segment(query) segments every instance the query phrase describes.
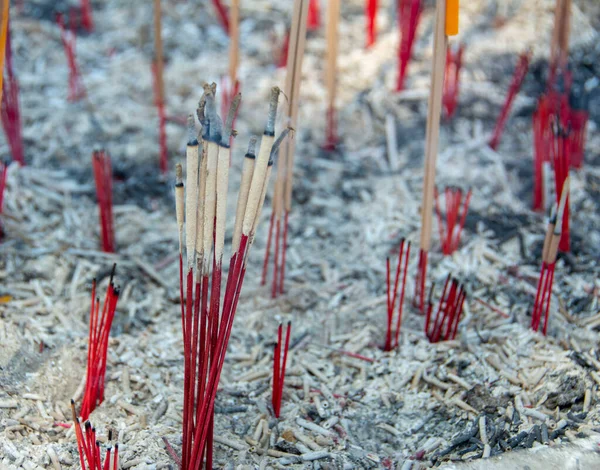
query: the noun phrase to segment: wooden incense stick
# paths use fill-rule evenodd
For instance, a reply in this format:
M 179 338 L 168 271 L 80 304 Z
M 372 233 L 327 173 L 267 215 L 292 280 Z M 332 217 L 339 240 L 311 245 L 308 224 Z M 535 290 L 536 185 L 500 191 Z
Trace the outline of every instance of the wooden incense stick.
M 163 55 L 162 32 L 162 23 L 161 0 L 154 0 L 154 44 L 155 54 L 154 58 L 156 70 L 156 75 L 157 99 L 160 103 L 164 102 L 164 83 L 163 78 L 164 62 Z
M 230 43 L 229 54 L 229 71 L 230 87 L 234 88 L 237 81 L 237 71 L 239 63 L 239 0 L 232 0 L 229 12 L 230 29 L 229 30 Z
M 566 70 L 569 48 L 570 27 L 571 13 L 571 6 L 572 0 L 556 0 L 555 11 L 555 21 L 551 44 L 551 67 L 555 70 L 557 68 L 562 71 Z
M 325 81 L 327 93 L 327 126 L 325 147 L 329 149 L 334 149 L 337 142 L 335 111 L 337 72 L 338 38 L 338 28 L 340 12 L 340 0 L 331 0 L 328 4 L 327 18 L 326 41 L 327 45 L 326 54 Z
M 289 214 L 291 207 L 293 176 L 293 167 L 295 148 L 295 140 L 289 139 L 281 148 L 278 162 L 277 177 L 275 184 L 272 213 L 267 246 L 263 266 L 262 285 L 266 282 L 269 258 L 269 254 L 274 227 L 276 227 L 272 293 L 273 298 L 283 292 Z M 292 23 L 289 39 L 289 49 L 284 93 L 288 98 L 288 105 L 284 112 L 285 120 L 288 125 L 295 129 L 297 125 L 298 108 L 301 82 L 302 67 L 306 38 L 308 8 L 309 0 L 295 0 Z M 282 237 L 281 232 L 282 214 L 285 210 L 285 218 Z
M 4 65 L 5 56 L 6 50 L 6 46 L 8 31 L 9 2 L 9 0 L 0 0 L 0 14 L 1 12 L 0 21 L 0 102 L 2 99 L 3 87 Z

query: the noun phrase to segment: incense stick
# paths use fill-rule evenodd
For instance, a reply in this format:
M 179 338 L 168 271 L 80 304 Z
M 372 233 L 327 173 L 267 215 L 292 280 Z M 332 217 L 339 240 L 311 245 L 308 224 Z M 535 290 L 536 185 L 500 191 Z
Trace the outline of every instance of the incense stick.
M 423 313 L 425 305 L 425 290 L 427 266 L 427 258 L 431 243 L 432 218 L 436 163 L 438 148 L 439 130 L 442 102 L 444 75 L 444 69 L 447 44 L 447 37 L 445 33 L 446 4 L 445 0 L 438 0 L 436 6 L 436 14 L 434 30 L 434 38 L 430 92 L 426 130 L 425 155 L 425 170 L 423 186 L 423 198 L 421 210 L 422 219 L 421 228 L 419 266 L 415 286 L 415 301 Z
M 338 28 L 340 12 L 340 0 L 332 0 L 328 3 L 327 16 L 326 42 L 327 44 L 326 55 L 325 78 L 325 82 L 327 93 L 327 110 L 326 139 L 324 147 L 329 150 L 333 150 L 336 146 L 338 141 L 336 127 L 335 107 L 336 95 L 337 71 L 338 39 Z
M 0 19 L 0 100 L 2 99 L 3 87 L 4 64 L 5 58 L 7 37 L 8 33 L 9 2 L 9 0 L 0 0 L 0 10 L 1 14 Z
M 273 230 L 275 226 L 275 241 L 272 289 L 272 298 L 284 292 L 285 268 L 289 214 L 291 210 L 292 199 L 293 171 L 295 148 L 295 140 L 290 139 L 282 145 L 279 156 L 273 201 L 272 212 L 264 261 L 261 283 L 265 284 L 267 274 Z M 288 98 L 288 105 L 284 112 L 285 120 L 289 127 L 296 129 L 298 114 L 300 90 L 302 78 L 302 67 L 306 38 L 306 29 L 309 0 L 295 0 L 289 46 L 289 59 L 287 63 L 287 69 L 284 93 Z M 282 222 L 282 214 L 286 215 Z
M 165 174 L 168 170 L 166 132 L 166 116 L 164 106 L 164 80 L 163 76 L 164 70 L 164 62 L 162 36 L 162 21 L 161 0 L 154 0 L 154 48 L 155 52 L 154 56 L 153 69 L 155 92 L 155 100 L 159 117 L 159 128 L 160 164 L 161 173 Z

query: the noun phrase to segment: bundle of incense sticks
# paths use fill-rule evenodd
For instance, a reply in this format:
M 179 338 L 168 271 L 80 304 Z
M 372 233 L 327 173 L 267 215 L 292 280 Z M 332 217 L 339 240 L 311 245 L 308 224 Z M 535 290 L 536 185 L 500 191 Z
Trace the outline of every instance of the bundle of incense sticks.
M 160 156 L 159 165 L 162 173 L 166 174 L 168 170 L 168 154 L 166 130 L 166 124 L 165 101 L 163 73 L 164 69 L 164 63 L 161 21 L 162 23 L 162 14 L 160 0 L 154 0 L 154 44 L 155 54 L 152 66 L 154 92 L 155 100 L 155 104 L 157 108 L 159 120 L 159 136 Z
M 372 46 L 375 42 L 376 38 L 376 18 L 378 7 L 378 0 L 366 0 L 365 6 L 366 26 L 366 47 L 368 48 Z
M 519 60 L 515 69 L 509 89 L 504 103 L 496 123 L 492 138 L 489 143 L 489 145 L 493 150 L 497 149 L 509 112 L 515 97 L 521 87 L 528 70 L 529 64 L 531 57 L 531 51 L 526 51 L 519 56 Z
M 101 447 L 100 443 L 96 438 L 96 431 L 89 421 L 85 421 L 83 431 L 81 424 L 81 419 L 77 417 L 74 400 L 71 400 L 72 417 L 74 425 L 81 468 L 83 470 L 117 470 L 119 467 L 119 450 L 118 443 L 114 443 L 114 453 L 112 446 L 113 440 L 112 435 L 112 431 L 109 431 L 108 438 L 108 445 L 105 452 L 104 464 L 101 455 Z
M 8 35 L 9 5 L 10 4 L 9 0 L 0 0 L 0 99 L 2 98 L 2 94 L 4 73 L 3 74 L 4 68 L 5 55 L 7 48 L 6 44 Z
M 113 284 L 116 267 L 114 263 L 102 308 L 100 310 L 100 299 L 96 295 L 96 280 L 94 279 L 92 285 L 89 332 L 87 363 L 86 384 L 80 415 L 85 421 L 94 409 L 104 401 L 104 388 L 109 337 L 118 301 L 120 289 Z
M 87 32 L 92 32 L 94 28 L 93 20 L 92 15 L 92 9 L 90 0 L 81 0 L 80 8 L 81 14 L 81 24 Z
M 404 83 L 409 63 L 412 55 L 412 51 L 422 10 L 422 0 L 398 0 L 398 19 L 400 27 L 400 38 L 398 52 L 398 75 L 396 87 L 396 91 L 400 91 L 404 89 Z
M 570 105 L 569 123 L 570 127 L 570 166 L 577 169 L 583 168 L 585 145 L 587 128 L 587 124 L 589 117 L 587 97 L 584 93 L 585 92 L 573 89 L 571 94 Z
M 2 94 L 0 108 L 0 112 L 4 131 L 11 150 L 12 159 L 25 166 L 20 112 L 19 99 L 19 86 L 14 71 L 12 61 L 12 55 L 10 25 L 8 23 L 7 30 L 5 52 L 6 78 L 2 84 Z
M 453 340 L 456 338 L 457 330 L 467 293 L 463 285 L 449 274 L 445 282 L 441 298 L 434 318 L 432 318 L 434 284 L 431 288 L 425 322 L 425 334 L 431 343 L 435 343 L 440 341 Z
M 563 185 L 563 191 L 560 196 L 560 200 L 555 206 L 549 220 L 544 241 L 542 253 L 542 263 L 532 315 L 531 328 L 535 331 L 539 331 L 542 314 L 544 317 L 544 322 L 542 331 L 545 336 L 547 334 L 547 330 L 555 268 L 559 244 L 561 236 L 563 221 L 563 216 L 567 203 L 569 187 L 569 178 L 567 178 Z
M 319 0 L 309 0 L 308 14 L 307 21 L 307 27 L 308 31 L 313 31 L 317 30 L 320 26 L 320 11 Z
M 103 150 L 98 151 L 94 151 L 92 155 L 92 164 L 96 189 L 97 200 L 99 211 L 100 228 L 102 251 L 109 253 L 115 253 L 115 241 L 113 215 L 112 190 L 112 167 L 110 155 Z
M 402 318 L 408 263 L 410 256 L 410 249 L 411 243 L 403 238 L 400 244 L 396 269 L 393 284 L 391 281 L 391 269 L 389 256 L 386 260 L 386 276 L 387 298 L 387 330 L 385 339 L 384 350 L 389 351 L 398 347 L 400 330 L 401 330 Z M 400 291 L 395 335 L 392 341 L 393 319 L 399 287 Z
M 459 86 L 460 72 L 462 65 L 462 57 L 464 50 L 464 44 L 460 44 L 454 52 L 451 48 L 447 48 L 446 55 L 446 67 L 444 77 L 443 105 L 446 118 L 451 119 L 455 112 L 457 104 L 459 92 Z
M 289 229 L 289 215 L 291 210 L 293 178 L 293 169 L 295 150 L 295 140 L 291 139 L 284 143 L 280 151 L 270 223 L 262 273 L 261 284 L 266 284 L 269 265 L 271 246 L 274 245 L 273 268 L 273 275 L 271 293 L 273 298 L 283 293 L 284 287 L 287 246 L 287 240 Z M 309 0 L 295 0 L 290 38 L 290 49 L 291 53 L 287 67 L 284 93 L 288 98 L 286 107 L 283 112 L 286 121 L 290 127 L 296 129 L 301 86 L 302 68 L 306 36 L 306 20 Z
M 181 308 L 184 352 L 184 379 L 183 434 L 181 468 L 187 470 L 199 470 L 206 456 L 206 468 L 212 468 L 212 436 L 215 398 L 243 282 L 250 249 L 253 243 L 264 201 L 275 154 L 287 132 L 283 132 L 275 142 L 275 123 L 280 90 L 275 86 L 271 91 L 267 121 L 258 154 L 254 154 L 256 139 L 251 139 L 248 151 L 244 160 L 233 235 L 232 250 L 224 295 L 221 304 L 222 265 L 224 250 L 231 134 L 233 120 L 241 98 L 238 94 L 233 101 L 224 126 L 216 110 L 216 84 L 206 85 L 197 112 L 202 128 L 201 142 L 197 140 L 193 117 L 189 117 L 189 135 L 186 156 L 186 189 L 183 183 L 182 168 L 178 164 L 176 174 L 176 211 L 179 234 Z M 186 265 L 184 274 L 183 247 L 185 232 Z
M 8 164 L 4 162 L 0 161 L 0 216 L 2 215 L 3 211 L 3 204 L 4 194 L 6 186 L 6 180 L 7 176 Z M 3 228 L 2 219 L 0 218 L 0 241 L 4 236 L 4 230 Z
M 444 191 L 445 207 L 445 225 L 439 203 L 439 194 L 437 188 L 435 190 L 435 207 L 438 223 L 441 248 L 443 254 L 447 256 L 452 254 L 458 248 L 465 222 L 472 193 L 472 190 L 469 188 L 463 201 L 463 190 L 457 187 L 446 187 Z
M 340 0 L 332 0 L 328 2 L 327 15 L 327 19 L 326 40 L 327 44 L 326 55 L 326 71 L 325 78 L 328 100 L 326 120 L 326 135 L 324 147 L 327 150 L 334 150 L 338 142 L 335 104 L 336 100 L 338 40 L 338 28 L 340 12 Z
M 70 29 L 67 30 L 64 22 L 63 15 L 59 13 L 56 16 L 57 23 L 60 29 L 61 39 L 66 56 L 69 69 L 69 78 L 68 82 L 69 86 L 68 101 L 77 101 L 86 96 L 86 92 L 76 60 L 76 42 L 75 27 L 73 19 L 73 13 L 71 13 Z
M 439 131 L 444 83 L 445 61 L 448 40 L 448 36 L 458 34 L 458 0 L 441 0 L 436 2 L 436 11 L 434 27 L 434 37 L 432 63 L 432 70 L 426 130 L 425 149 L 425 162 L 423 188 L 423 198 L 421 208 L 421 234 L 419 259 L 415 287 L 414 303 L 423 314 L 425 310 L 425 291 L 427 271 L 428 254 L 431 244 L 432 222 L 436 164 L 438 148 Z
M 565 129 L 558 120 L 553 123 L 550 150 L 550 156 L 552 160 L 554 171 L 555 191 L 557 203 L 561 200 L 561 195 L 565 195 L 565 202 L 563 214 L 563 218 L 561 222 L 562 233 L 559 245 L 559 250 L 565 252 L 569 251 L 570 247 L 569 218 L 569 199 L 568 186 L 566 191 L 564 185 L 569 176 L 570 144 L 569 131 Z
M 227 11 L 221 0 L 212 0 L 214 6 L 216 10 L 217 16 L 222 26 L 229 35 L 230 29 L 229 19 Z
M 280 415 L 282 397 L 284 386 L 286 368 L 291 331 L 291 322 L 288 322 L 285 340 L 285 346 L 282 341 L 282 325 L 280 324 L 278 328 L 278 340 L 274 348 L 273 365 L 272 405 L 275 417 L 279 419 Z M 282 355 L 282 347 L 283 349 L 283 358 Z

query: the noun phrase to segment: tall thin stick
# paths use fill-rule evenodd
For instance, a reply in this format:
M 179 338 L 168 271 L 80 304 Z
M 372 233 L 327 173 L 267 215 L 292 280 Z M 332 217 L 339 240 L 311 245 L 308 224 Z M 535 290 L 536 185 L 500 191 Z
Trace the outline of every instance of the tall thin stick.
M 421 229 L 419 267 L 415 289 L 415 299 L 418 303 L 420 310 L 424 313 L 425 301 L 425 289 L 427 266 L 427 257 L 431 244 L 433 202 L 435 181 L 436 162 L 438 149 L 439 131 L 442 102 L 445 64 L 447 44 L 448 39 L 446 35 L 446 0 L 437 0 L 436 11 L 430 92 L 426 131 L 425 154 L 425 169 L 423 187 L 423 197 L 421 211 L 422 218 Z
M 550 62 L 551 70 L 549 80 L 549 85 L 552 86 L 557 73 L 565 72 L 568 60 L 571 13 L 571 6 L 572 0 L 556 0 L 554 26 L 551 43 Z
M 6 50 L 6 46 L 8 31 L 9 2 L 10 0 L 0 0 L 0 10 L 1 14 L 0 21 L 0 101 L 2 97 L 4 67 L 4 63 Z
M 327 45 L 325 82 L 327 91 L 328 102 L 327 111 L 327 124 L 325 148 L 330 149 L 334 149 L 337 143 L 336 119 L 335 114 L 337 71 L 338 39 L 338 28 L 340 12 L 340 0 L 331 0 L 328 5 L 327 18 L 326 41 Z
M 292 203 L 293 169 L 295 150 L 295 140 L 289 138 L 281 147 L 278 164 L 268 242 L 263 267 L 262 284 L 266 282 L 273 230 L 276 226 L 275 237 L 272 296 L 275 297 L 283 292 L 284 288 L 285 268 L 289 215 Z M 295 0 L 290 38 L 284 94 L 288 97 L 288 106 L 284 110 L 286 124 L 296 130 L 297 124 L 300 90 L 302 78 L 302 65 L 306 40 L 307 20 L 309 0 Z M 283 222 L 283 234 L 281 230 L 283 213 L 285 216 Z
M 160 154 L 160 169 L 164 175 L 168 170 L 166 132 L 165 128 L 166 124 L 166 116 L 164 108 L 164 78 L 163 80 L 164 65 L 162 35 L 162 23 L 161 0 L 154 0 L 154 46 L 155 52 L 153 68 L 154 73 L 155 95 L 155 99 L 159 117 L 159 132 Z

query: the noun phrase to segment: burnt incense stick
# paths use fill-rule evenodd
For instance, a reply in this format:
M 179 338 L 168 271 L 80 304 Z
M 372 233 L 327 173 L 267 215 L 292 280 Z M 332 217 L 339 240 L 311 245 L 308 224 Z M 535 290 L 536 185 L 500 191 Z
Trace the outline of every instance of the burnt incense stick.
M 233 122 L 240 102 L 240 95 L 234 98 L 224 124 L 216 110 L 216 85 L 206 85 L 197 112 L 202 129 L 202 142 L 189 141 L 188 148 L 197 146 L 201 154 L 188 153 L 190 165 L 186 185 L 191 193 L 183 195 L 181 172 L 176 182 L 176 207 L 180 237 L 184 230 L 191 239 L 186 242 L 190 256 L 186 258 L 186 278 L 181 257 L 180 287 L 184 357 L 183 435 L 181 469 L 200 469 L 205 461 L 206 468 L 212 468 L 212 450 L 214 415 L 214 401 L 245 273 L 249 250 L 253 242 L 265 195 L 274 155 L 286 132 L 276 140 L 274 128 L 279 94 L 279 88 L 272 89 L 267 123 L 258 153 L 255 155 L 256 138 L 252 138 L 244 162 L 233 236 L 233 254 L 230 259 L 224 295 L 221 302 L 222 262 L 224 253 L 230 149 Z M 185 212 L 184 225 L 191 224 L 194 229 L 180 226 L 180 220 Z M 190 137 L 195 134 L 190 128 Z
M 390 277 L 390 258 L 386 259 L 386 269 L 387 275 L 386 279 L 387 293 L 387 328 L 384 347 L 384 351 L 390 351 L 399 346 L 399 337 L 402 321 L 402 316 L 407 273 L 408 269 L 408 263 L 410 256 L 410 249 L 411 243 L 403 238 L 400 244 L 396 269 L 393 284 Z M 395 336 L 392 335 L 393 324 L 393 320 L 399 285 L 400 287 L 400 294 L 398 306 L 398 314 L 397 318 Z
M 449 274 L 446 279 L 435 317 L 431 317 L 434 306 L 433 301 L 434 284 L 433 283 L 430 291 L 425 323 L 425 333 L 430 342 L 433 343 L 455 339 L 467 294 L 463 285 Z
M 365 5 L 366 31 L 366 47 L 369 48 L 375 43 L 377 30 L 376 19 L 378 7 L 378 0 L 366 0 Z
M 113 433 L 109 430 L 108 437 L 108 442 L 106 446 L 105 456 L 102 460 L 100 443 L 96 438 L 96 430 L 91 425 L 89 421 L 85 421 L 84 429 L 81 428 L 81 419 L 77 417 L 75 402 L 71 399 L 71 408 L 72 418 L 75 430 L 78 451 L 81 468 L 83 470 L 117 470 L 119 466 L 118 442 L 113 442 Z
M 446 33 L 446 0 L 438 0 L 436 4 L 436 13 L 434 31 L 434 38 L 430 92 L 426 129 L 424 178 L 423 187 L 423 197 L 421 209 L 421 227 L 420 250 L 417 276 L 415 284 L 415 303 L 423 314 L 425 309 L 425 291 L 428 255 L 431 244 L 433 201 L 434 193 L 436 164 L 438 148 L 439 131 L 442 102 L 445 64 L 447 44 L 448 39 Z
M 293 177 L 293 168 L 295 149 L 295 140 L 290 139 L 282 145 L 279 155 L 277 174 L 273 199 L 273 205 L 263 268 L 261 283 L 266 283 L 271 244 L 275 226 L 275 242 L 272 289 L 272 298 L 284 292 L 284 287 L 286 254 L 289 214 L 291 210 Z M 309 0 L 295 0 L 292 27 L 290 34 L 290 45 L 284 93 L 288 98 L 288 106 L 284 110 L 285 122 L 296 130 L 298 113 L 302 68 L 306 37 L 306 29 Z M 281 230 L 283 222 L 283 233 Z
M 440 210 L 439 195 L 437 187 L 434 192 L 435 198 L 435 210 L 438 222 L 441 250 L 446 257 L 458 249 L 467 214 L 472 193 L 470 187 L 464 199 L 462 189 L 455 187 L 446 187 L 444 191 L 445 207 L 445 218 L 442 217 L 442 211 Z

